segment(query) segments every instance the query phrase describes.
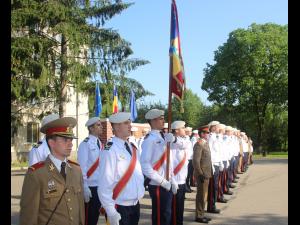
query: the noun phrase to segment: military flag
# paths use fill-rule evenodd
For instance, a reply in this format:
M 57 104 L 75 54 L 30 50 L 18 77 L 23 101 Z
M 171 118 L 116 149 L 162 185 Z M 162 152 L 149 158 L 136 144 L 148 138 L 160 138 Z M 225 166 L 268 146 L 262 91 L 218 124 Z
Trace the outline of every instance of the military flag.
M 101 96 L 100 91 L 99 84 L 100 83 L 96 82 L 95 95 L 95 116 L 98 117 L 100 116 L 102 109 Z
M 114 86 L 113 95 L 113 102 L 112 111 L 113 113 L 117 113 L 118 111 L 118 97 L 117 90 L 116 86 Z
M 131 120 L 132 121 L 134 121 L 137 117 L 137 109 L 135 99 L 135 94 L 133 90 L 131 90 L 130 103 Z

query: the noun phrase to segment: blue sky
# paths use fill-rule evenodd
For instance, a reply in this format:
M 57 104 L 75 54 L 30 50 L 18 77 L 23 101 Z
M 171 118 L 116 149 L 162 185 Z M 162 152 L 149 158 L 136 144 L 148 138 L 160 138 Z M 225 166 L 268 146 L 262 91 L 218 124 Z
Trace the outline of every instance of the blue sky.
M 183 59 L 185 68 L 186 86 L 199 96 L 202 102 L 207 105 L 211 104 L 207 99 L 207 93 L 201 89 L 203 77 L 203 70 L 206 66 L 206 63 L 214 64 L 214 51 L 226 42 L 230 32 L 236 29 L 241 28 L 247 29 L 252 23 L 263 24 L 269 22 L 283 25 L 288 24 L 288 0 L 209 0 L 205 1 L 197 0 L 177 0 L 181 45 Z M 155 96 L 139 99 L 137 103 L 145 102 L 145 103 L 161 101 L 164 105 L 168 103 L 169 48 L 170 38 L 170 16 L 171 0 L 134 0 L 125 2 L 135 2 L 132 6 L 106 23 L 105 27 L 117 30 L 121 36 L 131 43 L 134 53 L 131 58 L 139 58 L 148 60 L 150 63 L 131 72 L 128 76 L 137 80 L 143 84 L 144 88 L 155 94 Z

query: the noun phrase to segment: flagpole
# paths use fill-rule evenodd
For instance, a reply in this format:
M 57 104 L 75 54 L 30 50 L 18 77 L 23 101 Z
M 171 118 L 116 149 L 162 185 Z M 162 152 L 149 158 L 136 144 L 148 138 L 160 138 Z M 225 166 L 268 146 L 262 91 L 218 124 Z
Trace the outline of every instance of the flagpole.
M 170 54 L 169 56 L 169 90 L 168 107 L 168 133 L 169 133 L 171 129 L 170 130 L 170 126 L 172 119 L 172 94 L 171 90 L 172 74 L 172 62 Z M 166 180 L 170 181 L 169 180 L 170 174 L 169 175 L 170 161 L 170 142 L 167 142 L 167 156 L 166 173 Z M 172 13 L 172 9 L 173 5 L 171 2 L 171 15 Z M 171 32 L 172 26 L 170 23 L 170 34 Z M 172 0 L 171 0 L 172 2 L 174 1 Z

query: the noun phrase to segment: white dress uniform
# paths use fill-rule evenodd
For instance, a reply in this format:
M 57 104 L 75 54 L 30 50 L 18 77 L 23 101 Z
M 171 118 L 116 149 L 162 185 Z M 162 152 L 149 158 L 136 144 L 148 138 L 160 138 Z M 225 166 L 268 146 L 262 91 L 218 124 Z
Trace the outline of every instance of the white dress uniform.
M 165 178 L 166 176 L 166 169 L 167 160 L 164 161 L 161 167 L 157 171 L 153 169 L 154 164 L 159 160 L 165 151 L 167 146 L 167 142 L 162 136 L 159 130 L 151 130 L 148 134 L 148 135 L 144 140 L 142 144 L 141 164 L 142 168 L 143 174 L 151 180 L 149 184 L 152 185 L 160 186 L 160 185 Z M 173 168 L 172 163 L 170 163 L 169 170 L 169 176 L 172 180 L 175 184 L 176 182 L 174 179 L 173 172 Z M 170 151 L 170 160 L 172 157 L 172 151 Z M 172 148 L 171 147 L 172 143 L 170 146 L 170 150 Z
M 33 146 L 33 147 L 29 153 L 29 166 L 31 166 L 41 161 L 45 161 L 47 157 L 50 153 L 50 151 L 48 145 L 46 141 L 46 138 L 43 138 L 37 145 Z
M 188 162 L 189 151 L 188 147 L 189 148 L 191 144 L 189 140 L 184 137 L 176 137 L 176 139 L 175 143 L 172 143 L 170 148 L 172 151 L 172 157 L 170 161 L 173 163 L 173 168 L 175 169 L 178 164 L 183 160 L 185 153 L 186 155 L 186 159 L 184 164 L 180 171 L 176 174 L 178 175 L 174 175 L 174 180 L 175 180 L 177 184 L 185 184 L 187 176 Z
M 212 163 L 215 167 L 216 166 L 222 167 L 223 165 L 221 158 L 220 150 L 220 146 L 219 141 L 217 137 L 217 134 L 212 132 L 211 134 L 210 132 L 210 136 L 208 141 L 210 150 L 211 152 L 211 157 Z M 214 166 L 213 169 L 214 171 Z
M 187 155 L 187 160 L 192 160 L 193 156 L 193 145 L 191 141 L 189 136 L 187 135 L 184 137 L 187 142 L 187 146 L 188 144 L 187 148 L 188 156 Z
M 81 168 L 83 174 L 84 186 L 86 186 L 93 187 L 98 185 L 98 183 L 100 172 L 100 168 L 99 165 L 96 169 L 88 179 L 87 174 L 88 171 L 100 156 L 100 162 L 101 160 L 100 153 L 101 155 L 102 144 L 100 140 L 95 136 L 93 135 L 89 135 L 85 140 L 81 142 L 78 148 L 77 158 Z M 100 150 L 97 143 L 97 142 L 98 141 L 100 145 Z
M 100 172 L 99 177 L 102 178 L 98 180 L 98 194 L 101 202 L 108 216 L 114 215 L 116 213 L 115 204 L 125 206 L 132 206 L 137 204 L 138 202 L 144 195 L 145 190 L 144 185 L 144 178 L 141 167 L 139 154 L 137 154 L 137 159 L 134 171 L 130 179 L 117 198 L 113 201 L 113 191 L 118 182 L 123 176 L 127 170 L 130 164 L 132 157 L 125 147 L 125 141 L 117 137 L 113 137 L 111 142 L 107 144 L 103 151 L 100 166 Z M 132 153 L 133 150 L 131 144 L 128 144 Z

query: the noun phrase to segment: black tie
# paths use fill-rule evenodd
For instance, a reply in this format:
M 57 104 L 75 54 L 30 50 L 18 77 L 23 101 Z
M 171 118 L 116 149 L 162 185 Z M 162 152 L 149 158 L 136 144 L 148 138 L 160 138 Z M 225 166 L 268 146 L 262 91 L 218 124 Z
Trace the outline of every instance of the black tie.
M 66 181 L 66 175 L 65 170 L 66 164 L 67 163 L 63 162 L 61 164 L 61 169 L 60 173 L 63 177 Z
M 165 139 L 164 134 L 161 130 L 160 133 L 163 139 Z
M 99 139 L 97 139 L 97 145 L 99 148 L 99 150 L 101 150 L 100 143 Z
M 125 142 L 125 146 L 127 151 L 128 151 L 131 156 L 132 154 L 130 148 L 127 142 Z

